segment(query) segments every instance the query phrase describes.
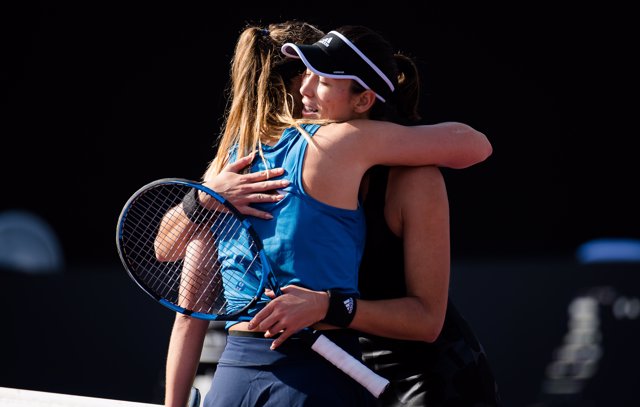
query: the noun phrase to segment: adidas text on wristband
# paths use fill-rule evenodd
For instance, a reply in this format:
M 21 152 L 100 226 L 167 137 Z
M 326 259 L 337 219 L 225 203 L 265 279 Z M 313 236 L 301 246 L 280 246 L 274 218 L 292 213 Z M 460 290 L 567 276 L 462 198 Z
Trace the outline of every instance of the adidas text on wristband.
M 329 298 L 329 308 L 323 322 L 340 327 L 346 328 L 351 324 L 356 312 L 357 302 L 355 297 L 332 290 L 328 290 Z

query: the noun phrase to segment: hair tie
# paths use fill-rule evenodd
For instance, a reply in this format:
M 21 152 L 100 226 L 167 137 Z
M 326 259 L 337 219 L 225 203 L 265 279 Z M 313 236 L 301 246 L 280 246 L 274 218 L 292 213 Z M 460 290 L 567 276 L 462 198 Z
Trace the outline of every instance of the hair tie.
M 265 37 L 270 35 L 270 31 L 267 29 L 260 29 L 260 31 L 259 31 L 262 36 Z

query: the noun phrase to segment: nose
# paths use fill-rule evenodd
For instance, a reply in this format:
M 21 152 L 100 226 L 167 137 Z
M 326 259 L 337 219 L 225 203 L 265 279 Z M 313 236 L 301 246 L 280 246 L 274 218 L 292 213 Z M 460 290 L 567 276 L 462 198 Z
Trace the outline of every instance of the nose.
M 302 84 L 300 88 L 300 93 L 304 96 L 310 97 L 313 93 L 313 89 L 314 83 L 317 79 L 317 75 L 316 75 L 308 70 L 307 70 L 303 76 L 302 83 Z

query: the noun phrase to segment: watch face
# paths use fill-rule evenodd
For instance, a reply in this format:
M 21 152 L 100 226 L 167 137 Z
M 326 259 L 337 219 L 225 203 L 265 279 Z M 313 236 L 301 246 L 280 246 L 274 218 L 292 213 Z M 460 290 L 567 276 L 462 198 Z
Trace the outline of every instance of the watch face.
M 32 273 L 45 273 L 62 271 L 64 264 L 61 248 L 57 237 L 49 225 L 39 217 L 26 211 L 12 210 L 10 211 L 0 212 L 0 269 L 4 269 Z

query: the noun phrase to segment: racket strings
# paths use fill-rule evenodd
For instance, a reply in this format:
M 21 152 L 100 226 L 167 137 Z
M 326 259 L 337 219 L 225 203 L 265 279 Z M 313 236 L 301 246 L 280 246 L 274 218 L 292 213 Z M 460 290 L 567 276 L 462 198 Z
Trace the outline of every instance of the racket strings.
M 139 280 L 158 296 L 191 312 L 222 316 L 231 314 L 242 309 L 253 298 L 260 285 L 259 272 L 262 268 L 258 245 L 247 232 L 242 220 L 217 201 L 214 208 L 206 209 L 199 206 L 193 216 L 207 220 L 200 224 L 186 221 L 181 203 L 191 187 L 184 185 L 164 184 L 146 191 L 137 198 L 140 202 L 132 205 L 123 227 L 122 237 L 130 266 Z M 180 229 L 180 233 L 158 234 L 161 222 L 169 230 Z M 158 259 L 156 249 L 168 254 L 169 261 Z
M 228 214 L 220 211 L 216 220 L 217 227 L 212 227 L 201 235 L 198 244 L 189 244 L 183 268 L 181 297 L 179 301 L 186 301 L 190 296 L 195 296 L 196 307 L 185 307 L 201 313 L 210 314 L 225 314 L 228 303 L 223 287 L 222 266 L 218 260 L 218 248 L 220 236 L 229 235 L 219 225 L 226 225 Z M 188 270 L 194 270 L 191 274 Z
M 215 320 L 237 320 L 241 316 L 249 316 L 256 302 L 265 298 L 263 288 L 268 283 L 278 293 L 276 278 L 270 267 L 270 263 L 262 248 L 259 237 L 249 223 L 215 194 L 211 194 L 219 206 L 207 210 L 198 206 L 192 219 L 203 220 L 199 225 L 186 219 L 182 203 L 186 194 L 194 188 L 193 184 L 177 180 L 159 180 L 142 188 L 130 200 L 121 215 L 118 225 L 118 250 L 128 272 L 145 291 L 170 309 L 202 319 Z M 371 371 L 363 364 L 322 335 L 318 335 L 311 347 L 371 391 L 377 398 L 390 382 Z
M 153 291 L 163 296 L 168 296 L 176 274 L 171 272 L 170 263 L 155 262 L 156 257 L 154 244 L 156 236 L 154 230 L 158 229 L 158 213 L 166 213 L 170 206 L 171 200 L 159 194 L 147 193 L 137 199 L 142 201 L 133 206 L 127 217 L 127 229 L 130 233 L 127 240 L 128 244 L 130 262 L 134 263 L 134 269 L 138 275 Z
M 193 215 L 193 219 L 210 220 L 199 224 L 187 222 L 181 234 L 170 233 L 160 241 L 156 238 L 156 244 L 162 244 L 169 253 L 179 253 L 184 252 L 182 262 L 165 262 L 164 267 L 171 269 L 175 268 L 175 272 L 170 272 L 161 266 L 157 269 L 171 279 L 162 282 L 172 294 L 171 301 L 188 310 L 194 312 L 209 314 L 223 312 L 225 308 L 219 264 L 215 261 L 216 257 L 216 242 L 210 243 L 212 238 L 207 228 L 212 218 L 221 211 L 218 207 L 208 210 L 199 206 Z M 186 194 L 185 189 L 174 193 L 169 193 L 165 199 L 174 207 L 166 214 L 165 221 L 170 225 L 185 224 L 185 218 L 182 212 L 181 202 Z M 164 202 L 161 207 L 165 207 Z
M 259 288 L 259 271 L 262 267 L 259 255 L 259 249 L 256 243 L 247 232 L 246 228 L 238 217 L 227 211 L 223 211 L 214 222 L 210 230 L 214 236 L 213 242 L 215 247 L 222 248 L 223 254 L 217 253 L 218 259 L 218 267 L 225 272 L 220 273 L 221 281 L 224 285 L 222 296 L 224 300 L 221 305 L 227 312 L 218 311 L 214 312 L 218 314 L 239 312 L 248 302 L 248 295 L 252 300 L 253 295 Z

